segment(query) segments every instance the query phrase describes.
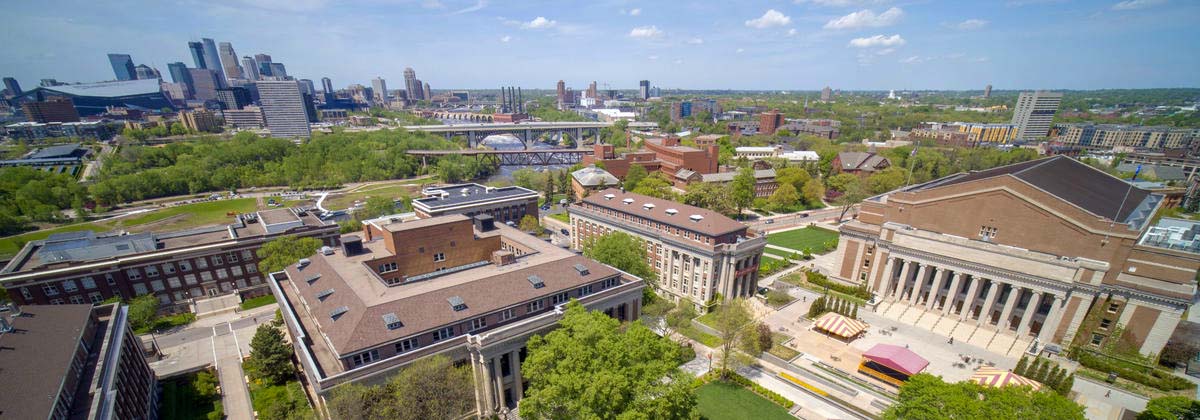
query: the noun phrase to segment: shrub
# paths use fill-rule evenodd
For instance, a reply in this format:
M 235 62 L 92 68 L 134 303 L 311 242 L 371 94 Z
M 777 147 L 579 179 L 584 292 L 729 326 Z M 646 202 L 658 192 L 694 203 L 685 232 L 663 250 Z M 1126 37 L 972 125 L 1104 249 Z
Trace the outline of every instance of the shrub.
M 1076 348 L 1071 351 L 1071 357 L 1084 366 L 1105 373 L 1115 372 L 1119 377 L 1141 384 L 1165 391 L 1192 389 L 1196 385 L 1185 379 L 1175 376 L 1170 372 L 1161 369 L 1121 362 L 1117 360 L 1098 355 L 1081 348 Z
M 769 290 L 766 295 L 768 304 L 773 307 L 779 307 L 790 303 L 793 299 L 789 294 L 776 290 Z
M 865 285 L 855 286 L 846 285 L 835 281 L 830 280 L 824 275 L 815 271 L 806 271 L 805 274 L 808 282 L 815 285 L 828 288 L 839 292 L 866 300 L 871 299 L 872 295 Z

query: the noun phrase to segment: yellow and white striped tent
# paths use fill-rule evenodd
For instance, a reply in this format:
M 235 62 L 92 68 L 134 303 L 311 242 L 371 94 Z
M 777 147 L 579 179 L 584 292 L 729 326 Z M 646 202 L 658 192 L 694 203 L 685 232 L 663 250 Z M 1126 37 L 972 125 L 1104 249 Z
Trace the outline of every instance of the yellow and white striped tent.
M 864 322 L 849 318 L 833 312 L 829 312 L 817 319 L 814 325 L 817 328 L 839 336 L 845 338 L 853 337 L 865 331 L 869 328 L 869 324 Z
M 972 375 L 969 380 L 986 386 L 995 387 L 1001 387 L 1010 385 L 1019 386 L 1030 386 L 1035 390 L 1040 389 L 1042 385 L 1038 382 L 1011 372 L 988 366 L 983 366 Z

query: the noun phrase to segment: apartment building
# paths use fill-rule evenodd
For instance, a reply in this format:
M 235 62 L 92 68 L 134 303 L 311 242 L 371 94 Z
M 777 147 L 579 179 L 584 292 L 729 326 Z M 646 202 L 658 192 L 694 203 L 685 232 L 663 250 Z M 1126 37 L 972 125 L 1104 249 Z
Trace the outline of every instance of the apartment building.
M 320 399 L 344 383 L 380 384 L 412 362 L 431 355 L 444 355 L 459 365 L 470 365 L 476 386 L 475 412 L 460 414 L 487 417 L 514 409 L 528 386 L 521 374 L 521 363 L 527 357 L 526 342 L 531 335 L 549 333 L 561 318 L 563 305 L 574 298 L 586 307 L 625 321 L 635 321 L 640 311 L 643 282 L 638 278 L 553 245 L 484 216 L 451 215 L 399 223 L 379 221 L 364 224 L 362 234 L 342 236 L 340 249 L 327 249 L 271 275 L 270 285 L 277 298 L 305 377 Z
M 1106 150 L 1118 147 L 1127 147 L 1157 149 L 1181 149 L 1189 147 L 1194 140 L 1195 129 L 1158 126 L 1140 126 L 1105 124 L 1098 125 L 1086 124 L 1065 124 L 1061 129 L 1061 133 L 1057 140 L 1064 144 L 1084 146 L 1091 149 L 1102 149 Z
M 256 252 L 264 243 L 284 235 L 320 238 L 326 245 L 336 245 L 338 230 L 337 224 L 326 224 L 313 213 L 303 208 L 280 208 L 235 216 L 232 224 L 161 233 L 150 232 L 136 233 L 117 232 L 101 233 L 86 231 L 53 234 L 43 240 L 30 241 L 0 272 L 0 282 L 13 300 L 22 305 L 95 304 L 112 297 L 127 299 L 153 293 L 160 301 L 163 312 L 190 312 L 193 300 L 234 293 L 247 297 L 268 294 L 262 274 L 258 272 L 258 257 Z
M 1023 92 L 1019 94 L 1011 124 L 1017 127 L 1016 140 L 1025 141 L 1033 141 L 1041 139 L 1048 135 L 1055 115 L 1063 97 L 1061 92 L 1037 91 L 1033 92 Z
M 624 232 L 642 240 L 646 247 L 647 262 L 659 279 L 652 285 L 659 294 L 678 302 L 691 302 L 701 311 L 712 298 L 719 296 L 726 300 L 754 295 L 758 277 L 758 268 L 766 241 L 764 236 L 740 223 L 713 211 L 611 188 L 588 196 L 579 203 L 568 208 L 572 230 L 572 249 L 582 250 L 588 240 L 613 232 Z
M 833 277 L 850 283 L 867 285 L 879 301 L 876 313 L 998 352 L 1013 355 L 1051 345 L 1061 350 L 1073 343 L 1100 347 L 1116 339 L 1131 343 L 1147 354 L 1160 352 L 1194 298 L 1197 289 L 1195 275 L 1200 266 L 1199 224 L 1153 226 L 1151 219 L 1164 197 L 1138 188 L 1069 157 L 1057 156 L 975 172 L 961 173 L 869 198 L 863 202 L 858 219 L 842 226 L 838 252 L 841 258 Z

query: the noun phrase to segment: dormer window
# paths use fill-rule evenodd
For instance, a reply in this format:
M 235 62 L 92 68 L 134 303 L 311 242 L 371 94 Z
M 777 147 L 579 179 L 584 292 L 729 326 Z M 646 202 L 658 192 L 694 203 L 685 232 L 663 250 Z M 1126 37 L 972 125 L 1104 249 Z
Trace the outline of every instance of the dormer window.
M 689 218 L 691 221 L 696 222 L 703 220 L 703 216 L 694 214 L 689 217 Z
M 389 330 L 394 330 L 403 327 L 403 324 L 395 313 L 387 313 L 382 316 L 383 321 Z
M 615 195 L 610 193 L 611 194 L 605 194 L 604 197 L 605 200 L 611 200 L 616 197 Z
M 458 296 L 454 296 L 447 298 L 448 302 L 454 311 L 462 311 L 467 309 L 467 306 L 462 298 Z
M 669 208 L 665 210 L 666 214 L 670 215 L 674 215 L 678 213 L 678 210 L 673 208 Z
M 348 312 L 350 309 L 346 306 L 340 306 L 330 311 L 330 316 L 333 320 L 337 320 L 341 316 Z
M 644 209 L 650 211 L 648 210 L 653 210 L 655 207 L 655 205 L 651 203 L 647 203 L 643 205 L 643 207 Z
M 544 282 L 539 276 L 535 275 L 530 275 L 532 276 L 527 277 L 528 280 L 535 289 L 539 289 L 544 287 Z
M 334 293 L 334 289 L 330 288 L 331 289 L 326 289 L 321 291 L 316 294 L 317 299 L 321 301 L 323 301 L 328 297 Z
M 630 198 L 626 198 L 621 201 L 626 205 L 631 204 L 634 202 L 634 199 Z

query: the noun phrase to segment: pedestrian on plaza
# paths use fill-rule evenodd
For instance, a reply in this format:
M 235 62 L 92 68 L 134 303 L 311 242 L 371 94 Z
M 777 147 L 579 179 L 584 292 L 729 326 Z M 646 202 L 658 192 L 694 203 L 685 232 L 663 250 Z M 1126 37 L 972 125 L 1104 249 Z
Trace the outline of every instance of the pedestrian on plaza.
M 950 337 L 949 342 L 950 345 L 954 344 L 954 338 L 952 337 Z
M 1108 391 L 1107 389 L 1105 396 L 1106 398 L 1111 397 L 1111 389 L 1109 389 Z

